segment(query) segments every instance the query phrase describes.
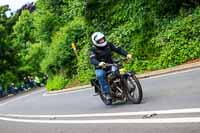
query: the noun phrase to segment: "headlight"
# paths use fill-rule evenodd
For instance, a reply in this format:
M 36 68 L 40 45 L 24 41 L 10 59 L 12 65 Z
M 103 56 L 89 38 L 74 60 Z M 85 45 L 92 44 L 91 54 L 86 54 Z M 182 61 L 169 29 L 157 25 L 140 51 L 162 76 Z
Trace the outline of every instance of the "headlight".
M 126 73 L 126 69 L 124 68 L 122 68 L 118 71 L 120 71 L 120 74 L 125 74 Z

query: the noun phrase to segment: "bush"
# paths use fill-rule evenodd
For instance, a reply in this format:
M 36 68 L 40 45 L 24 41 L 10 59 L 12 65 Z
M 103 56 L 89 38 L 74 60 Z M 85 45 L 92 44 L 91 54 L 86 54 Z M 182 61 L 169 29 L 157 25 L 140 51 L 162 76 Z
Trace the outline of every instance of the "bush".
M 80 36 L 82 36 L 84 29 L 84 25 L 85 23 L 83 18 L 76 18 L 75 20 L 70 23 L 69 23 L 63 27 L 57 32 L 54 35 L 53 40 L 50 47 L 49 47 L 45 57 L 43 61 L 41 63 L 41 67 L 44 72 L 49 74 L 50 73 L 55 74 L 59 73 L 63 73 L 63 76 L 70 78 L 71 78 L 73 74 L 76 74 L 76 69 L 75 71 L 77 61 L 76 58 L 75 54 L 72 48 L 71 44 L 76 41 L 76 38 L 80 38 Z
M 94 67 L 90 64 L 89 60 L 90 48 L 91 46 L 88 44 L 89 45 L 86 45 L 80 50 L 78 58 L 78 65 L 77 63 L 78 69 L 77 67 L 78 74 L 76 79 L 78 79 L 81 83 L 85 84 L 83 83 L 89 83 L 89 82 L 91 78 L 94 73 L 94 70 L 91 68 Z M 88 43 L 90 42 L 86 42 Z
M 46 87 L 48 91 L 59 90 L 64 88 L 68 82 L 68 80 L 67 80 L 61 75 L 56 75 L 52 77 L 53 78 L 48 79 Z
M 3 88 L 7 88 L 12 82 L 14 83 L 18 81 L 18 77 L 17 77 L 16 73 L 14 73 L 10 71 L 6 71 L 4 74 L 0 74 L 0 84 L 4 85 L 3 86 Z
M 160 68 L 165 68 L 174 66 L 185 62 L 192 59 L 199 58 L 200 56 L 200 38 L 199 40 L 200 32 L 200 22 L 199 24 L 200 18 L 200 8 L 197 8 L 194 12 L 193 14 L 183 17 L 178 17 L 173 21 L 166 27 L 154 38 L 152 39 L 152 43 L 156 43 L 155 44 L 156 47 L 154 48 L 161 52 L 158 53 L 160 53 L 158 59 L 153 61 L 159 63 Z

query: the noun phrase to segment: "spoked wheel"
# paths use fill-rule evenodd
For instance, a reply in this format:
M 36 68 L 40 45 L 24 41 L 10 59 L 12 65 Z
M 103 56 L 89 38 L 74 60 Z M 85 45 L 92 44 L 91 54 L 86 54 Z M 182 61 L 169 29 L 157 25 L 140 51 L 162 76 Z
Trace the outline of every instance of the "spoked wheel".
M 142 88 L 140 83 L 136 76 L 134 75 L 130 76 L 127 78 L 127 94 L 128 98 L 132 103 L 136 104 L 140 104 L 142 100 L 143 96 Z
M 107 105 L 111 105 L 112 103 L 112 99 L 108 99 L 110 100 L 106 99 L 106 98 L 104 94 L 100 93 L 100 97 L 104 104 Z

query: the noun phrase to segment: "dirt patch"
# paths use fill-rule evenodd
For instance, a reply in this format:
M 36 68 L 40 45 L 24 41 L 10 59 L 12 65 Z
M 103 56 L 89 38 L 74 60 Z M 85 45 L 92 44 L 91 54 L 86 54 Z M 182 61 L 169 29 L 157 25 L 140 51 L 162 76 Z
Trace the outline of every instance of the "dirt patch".
M 75 80 L 71 82 L 66 86 L 65 85 L 65 89 L 68 88 L 70 88 L 80 86 L 87 85 L 82 83 L 78 80 Z
M 193 63 L 200 62 L 200 58 L 196 59 L 194 59 L 186 62 L 182 64 L 189 64 Z

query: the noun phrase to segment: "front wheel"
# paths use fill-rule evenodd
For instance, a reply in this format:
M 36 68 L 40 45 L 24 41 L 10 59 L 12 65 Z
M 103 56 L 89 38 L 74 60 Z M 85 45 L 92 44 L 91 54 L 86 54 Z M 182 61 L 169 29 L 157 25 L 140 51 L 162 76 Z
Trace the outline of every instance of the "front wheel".
M 136 104 L 140 104 L 142 100 L 143 96 L 143 93 L 141 85 L 139 81 L 135 75 L 133 74 L 129 76 L 128 76 L 126 80 L 127 94 L 128 98 L 132 103 Z

